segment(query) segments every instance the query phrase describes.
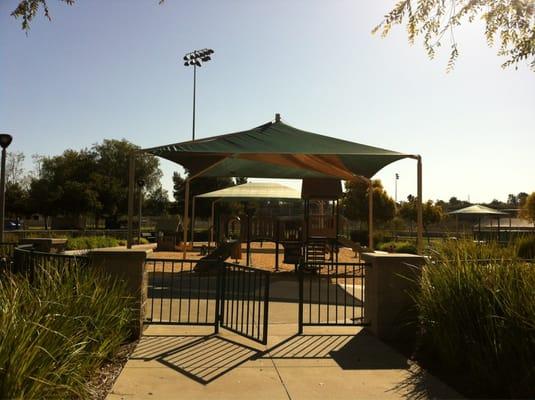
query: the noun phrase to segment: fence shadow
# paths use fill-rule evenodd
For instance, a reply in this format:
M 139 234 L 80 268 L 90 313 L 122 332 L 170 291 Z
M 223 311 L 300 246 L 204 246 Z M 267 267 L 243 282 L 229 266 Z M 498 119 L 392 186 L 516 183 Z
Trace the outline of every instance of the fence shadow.
M 342 335 L 332 334 L 312 334 L 294 335 L 265 351 L 260 357 L 278 359 L 333 359 L 343 370 L 384 369 L 409 369 L 409 364 L 406 358 L 387 346 L 365 330 L 361 330 L 356 334 L 346 334 Z
M 131 358 L 132 360 L 156 361 L 202 384 L 206 385 L 231 371 L 251 359 L 260 352 L 256 349 L 216 335 L 198 336 L 186 335 L 184 336 L 144 336 L 138 345 Z
M 430 374 L 426 371 L 413 364 L 408 372 L 408 376 L 402 381 L 397 384 L 391 391 L 392 392 L 402 396 L 407 399 L 413 400 L 436 399 L 457 399 L 462 398 L 462 396 Z

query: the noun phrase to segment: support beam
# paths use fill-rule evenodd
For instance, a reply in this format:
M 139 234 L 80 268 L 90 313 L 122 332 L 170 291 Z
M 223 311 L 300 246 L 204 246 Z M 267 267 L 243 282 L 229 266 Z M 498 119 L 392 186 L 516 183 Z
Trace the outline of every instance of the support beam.
M 423 222 L 422 189 L 422 158 L 418 154 L 417 159 L 417 250 L 419 255 L 423 255 Z
M 187 248 L 189 220 L 189 202 L 190 180 L 192 178 L 187 178 L 185 181 L 185 196 L 184 207 L 183 230 L 183 259 L 187 259 Z
M 373 190 L 372 181 L 371 178 L 368 182 L 369 186 L 368 191 L 368 195 L 369 205 L 368 203 L 369 211 L 368 219 L 369 237 L 369 243 L 368 247 L 372 250 L 374 249 L 373 230 Z
M 135 152 L 131 152 L 129 159 L 129 168 L 128 199 L 128 211 L 127 234 L 127 248 L 131 249 L 133 242 L 133 225 L 134 203 L 134 192 L 135 170 Z
M 215 204 L 217 200 L 213 200 L 211 206 L 211 211 L 210 230 L 210 234 L 208 246 L 209 250 L 211 248 L 211 244 L 214 240 L 215 219 Z
M 195 222 L 196 202 L 196 196 L 193 196 L 192 207 L 192 208 L 191 229 L 191 239 L 192 247 L 194 246 L 194 242 L 195 226 Z

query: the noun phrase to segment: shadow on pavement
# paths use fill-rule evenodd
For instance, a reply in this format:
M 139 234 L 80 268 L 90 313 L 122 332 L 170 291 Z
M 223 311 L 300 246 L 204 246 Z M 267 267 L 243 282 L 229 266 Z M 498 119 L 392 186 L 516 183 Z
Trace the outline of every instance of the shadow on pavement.
M 303 366 L 307 367 L 306 360 L 331 359 L 343 370 L 407 370 L 407 378 L 397 384 L 390 391 L 400 394 L 404 397 L 417 400 L 429 398 L 449 398 L 456 397 L 454 392 L 427 372 L 408 362 L 405 357 L 366 331 L 362 330 L 356 334 L 305 334 L 292 336 L 264 351 L 215 335 L 202 335 L 144 336 L 132 356 L 131 360 L 155 361 L 184 375 L 203 385 L 210 383 L 250 360 L 265 359 L 286 359 L 303 360 Z
M 260 351 L 256 349 L 216 335 L 200 336 L 187 335 L 189 336 L 144 336 L 130 359 L 137 360 L 150 361 L 154 360 L 202 384 L 207 384 L 211 382 L 251 359 Z
M 277 359 L 333 359 L 343 370 L 372 369 L 408 369 L 409 365 L 405 357 L 391 349 L 364 329 L 355 335 L 319 334 L 305 334 L 292 336 L 267 350 L 261 357 Z

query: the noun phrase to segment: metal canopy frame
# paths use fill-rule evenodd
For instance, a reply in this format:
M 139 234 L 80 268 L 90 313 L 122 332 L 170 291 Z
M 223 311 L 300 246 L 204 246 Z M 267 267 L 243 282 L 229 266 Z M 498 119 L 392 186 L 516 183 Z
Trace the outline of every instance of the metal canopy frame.
M 189 219 L 190 180 L 203 176 L 225 161 L 234 158 L 239 155 L 235 153 L 227 155 L 206 168 L 199 171 L 185 179 L 185 195 L 183 225 L 183 258 L 187 257 Z M 404 158 L 411 158 L 417 160 L 417 246 L 418 254 L 423 254 L 423 233 L 422 186 L 422 157 L 419 155 L 412 155 L 406 154 Z M 131 249 L 133 242 L 133 225 L 134 203 L 135 163 L 136 152 L 148 152 L 149 149 L 133 152 L 130 157 L 129 166 L 128 222 L 127 247 Z M 345 175 L 344 177 L 332 175 L 332 178 L 347 180 L 360 180 L 368 183 L 369 211 L 368 219 L 369 233 L 369 247 L 373 250 L 373 236 L 374 228 L 373 224 L 374 220 L 373 213 L 373 196 L 372 179 L 361 175 L 355 175 L 349 176 Z M 315 171 L 314 167 L 307 168 L 307 164 L 302 166 L 303 173 L 310 171 Z M 224 177 L 232 177 L 230 173 Z M 275 168 L 279 164 L 273 164 Z M 257 176 L 249 176 L 253 178 Z

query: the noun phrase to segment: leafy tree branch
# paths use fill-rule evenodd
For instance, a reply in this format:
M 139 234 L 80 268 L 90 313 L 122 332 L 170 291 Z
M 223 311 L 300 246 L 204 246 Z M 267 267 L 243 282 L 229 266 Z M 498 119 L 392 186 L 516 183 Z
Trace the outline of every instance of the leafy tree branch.
M 423 45 L 429 57 L 433 58 L 437 49 L 442 45 L 443 41 L 448 40 L 451 47 L 447 70 L 452 71 L 459 54 L 455 33 L 455 28 L 467 21 L 471 23 L 478 18 L 485 22 L 485 36 L 489 46 L 493 46 L 496 41 L 500 43 L 498 55 L 507 58 L 502 67 L 518 66 L 520 62 L 528 62 L 531 69 L 535 72 L 535 0 L 401 0 L 385 16 L 382 22 L 372 30 L 372 33 L 381 32 L 382 37 L 387 36 L 394 25 L 406 25 L 408 40 L 412 45 L 418 36 L 423 37 Z

